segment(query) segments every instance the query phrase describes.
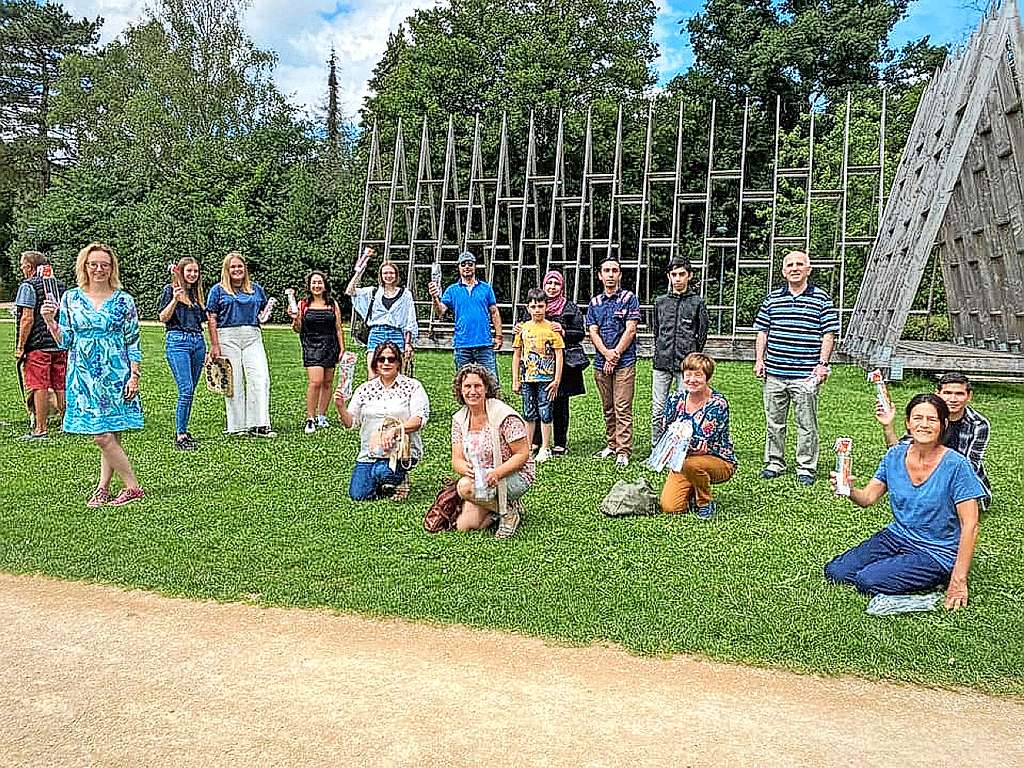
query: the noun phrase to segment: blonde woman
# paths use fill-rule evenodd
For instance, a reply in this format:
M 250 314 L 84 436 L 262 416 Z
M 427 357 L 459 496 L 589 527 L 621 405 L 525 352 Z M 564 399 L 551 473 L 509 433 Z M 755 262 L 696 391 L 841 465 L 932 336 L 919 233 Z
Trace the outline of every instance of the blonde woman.
M 228 434 L 247 434 L 259 437 L 277 437 L 270 427 L 269 399 L 270 381 L 259 316 L 269 301 L 264 289 L 251 279 L 245 258 L 239 252 L 230 252 L 223 259 L 220 282 L 211 287 L 206 305 L 211 357 L 227 357 L 232 365 L 234 381 L 233 397 L 226 398 L 227 430 Z
M 40 308 L 48 329 L 60 348 L 71 350 L 66 379 L 66 408 L 62 429 L 67 433 L 90 435 L 101 451 L 100 481 L 86 505 L 93 508 L 106 504 L 121 506 L 144 496 L 121 442 L 122 431 L 143 428 L 143 418 L 139 396 L 139 383 L 141 354 L 137 311 L 132 297 L 121 290 L 118 262 L 113 250 L 102 243 L 91 243 L 79 252 L 76 261 L 77 288 L 65 292 L 58 305 L 49 299 Z M 116 497 L 111 498 L 110 485 L 115 474 L 120 477 L 123 487 Z
M 194 392 L 202 376 L 206 348 L 202 326 L 205 316 L 205 296 L 199 264 L 193 257 L 184 257 L 175 264 L 172 283 L 164 287 L 158 307 L 158 318 L 166 327 L 165 348 L 167 360 L 178 389 L 175 447 L 179 450 L 194 450 L 199 446 L 188 428 Z

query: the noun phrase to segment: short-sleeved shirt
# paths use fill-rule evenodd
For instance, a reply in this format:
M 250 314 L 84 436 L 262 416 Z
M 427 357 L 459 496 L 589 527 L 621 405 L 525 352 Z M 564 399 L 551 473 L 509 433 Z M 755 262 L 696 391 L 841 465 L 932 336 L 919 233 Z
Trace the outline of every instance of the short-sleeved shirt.
M 181 302 L 177 303 L 173 313 L 165 324 L 165 328 L 169 331 L 174 330 L 189 333 L 202 333 L 202 323 L 205 318 L 205 309 L 194 301 L 191 306 Z M 173 289 L 172 285 L 166 285 L 163 290 L 158 306 L 158 311 L 162 311 L 170 304 L 173 297 Z
M 478 281 L 471 287 L 460 281 L 447 287 L 440 300 L 454 315 L 455 325 L 453 341 L 453 348 L 468 348 L 490 346 L 494 343 L 491 326 L 490 307 L 497 305 L 495 293 L 487 282 Z
M 494 469 L 496 465 L 493 454 L 493 439 L 490 425 L 486 423 L 482 430 L 464 435 L 460 421 L 453 418 L 452 429 L 452 444 L 456 445 L 466 442 L 470 443 L 479 457 L 485 469 Z M 505 417 L 500 426 L 501 464 L 512 456 L 511 444 L 519 440 L 528 439 L 528 434 L 525 422 L 516 414 Z M 536 475 L 536 466 L 532 455 L 523 467 L 517 470 L 521 477 L 528 485 L 534 482 Z
M 521 381 L 525 383 L 546 383 L 554 381 L 556 369 L 556 350 L 565 348 L 563 337 L 554 330 L 551 323 L 546 320 L 538 324 L 531 320 L 522 323 L 513 343 L 513 347 L 521 349 L 520 372 Z
M 210 289 L 207 299 L 206 312 L 216 314 L 217 328 L 249 326 L 260 326 L 258 315 L 266 305 L 268 300 L 264 288 L 254 281 L 252 285 L 253 292 L 249 293 L 239 290 L 233 295 L 227 292 L 219 282 Z
M 621 288 L 610 296 L 603 292 L 592 298 L 587 310 L 586 317 L 587 327 L 597 326 L 599 336 L 606 347 L 610 349 L 615 347 L 625 332 L 627 323 L 631 321 L 639 322 L 640 318 L 639 302 L 633 293 Z M 623 352 L 615 370 L 635 365 L 637 354 L 635 338 Z M 594 365 L 599 371 L 605 364 L 605 357 L 595 350 Z
M 29 281 L 25 281 L 20 284 L 17 291 L 15 299 L 15 306 L 27 309 L 33 309 L 36 304 L 36 291 Z
M 794 296 L 790 291 L 788 285 L 771 292 L 761 305 L 754 323 L 754 330 L 768 334 L 765 358 L 765 368 L 767 375 L 784 379 L 795 379 L 806 378 L 820 362 L 821 342 L 824 335 L 839 333 L 839 321 L 831 297 L 824 291 L 808 283 L 804 291 Z
M 360 449 L 356 462 L 372 462 L 382 457 L 379 451 L 379 433 L 385 419 L 391 417 L 404 422 L 416 416 L 420 417 L 424 427 L 429 419 L 429 401 L 424 387 L 418 380 L 399 374 L 388 388 L 378 376 L 359 386 L 354 392 L 347 409 L 353 418 L 354 424 L 360 426 Z M 412 459 L 420 459 L 423 454 L 421 430 L 409 434 Z
M 960 501 L 983 498 L 984 490 L 966 458 L 955 451 L 947 450 L 932 473 L 922 484 L 914 486 L 906 469 L 907 444 L 899 443 L 887 451 L 880 463 L 874 477 L 886 485 L 894 518 L 887 528 L 913 547 L 927 554 L 944 567 L 951 570 L 955 562 L 960 536 L 960 523 L 955 507 Z

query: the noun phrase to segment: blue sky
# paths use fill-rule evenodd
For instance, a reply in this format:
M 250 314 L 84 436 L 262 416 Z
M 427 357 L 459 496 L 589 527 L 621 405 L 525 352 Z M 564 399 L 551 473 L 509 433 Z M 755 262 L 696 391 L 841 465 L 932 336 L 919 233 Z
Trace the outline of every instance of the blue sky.
M 325 65 L 332 43 L 337 50 L 340 70 L 341 103 L 349 117 L 355 114 L 366 92 L 366 83 L 385 46 L 388 35 L 416 8 L 434 6 L 434 0 L 252 0 L 245 18 L 246 28 L 260 47 L 275 51 L 279 59 L 274 79 L 293 103 L 306 108 L 317 108 L 323 102 L 326 76 Z M 916 0 L 894 31 L 891 42 L 895 47 L 928 34 L 934 43 L 962 44 L 976 25 L 981 14 L 969 0 Z M 661 52 L 657 64 L 661 83 L 688 67 L 693 60 L 684 25 L 678 23 L 696 13 L 704 4 L 699 0 L 656 0 L 658 12 L 654 36 Z M 126 25 L 141 16 L 148 0 L 64 0 L 63 4 L 75 15 L 104 16 L 103 39 L 108 40 L 116 36 Z

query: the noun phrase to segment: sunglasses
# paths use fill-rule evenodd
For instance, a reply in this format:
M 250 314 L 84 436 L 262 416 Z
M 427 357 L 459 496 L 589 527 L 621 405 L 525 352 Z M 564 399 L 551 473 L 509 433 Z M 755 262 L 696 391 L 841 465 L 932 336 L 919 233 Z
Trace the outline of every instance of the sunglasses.
M 398 359 L 397 357 L 389 355 L 381 355 L 377 360 L 378 363 L 397 363 Z

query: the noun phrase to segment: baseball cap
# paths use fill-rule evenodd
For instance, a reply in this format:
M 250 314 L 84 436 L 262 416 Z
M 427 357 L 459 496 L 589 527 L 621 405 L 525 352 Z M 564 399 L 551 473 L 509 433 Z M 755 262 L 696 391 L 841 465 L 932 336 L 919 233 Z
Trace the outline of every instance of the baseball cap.
M 474 254 L 468 251 L 463 251 L 459 256 L 458 260 L 458 264 L 460 265 L 467 262 L 476 263 L 476 258 Z

